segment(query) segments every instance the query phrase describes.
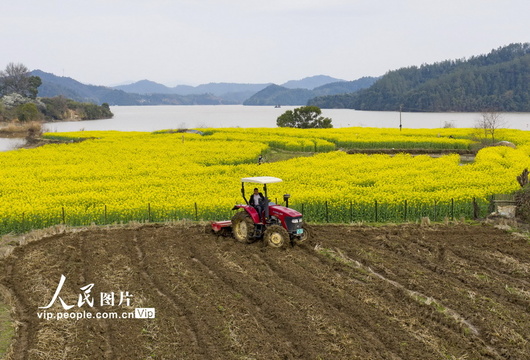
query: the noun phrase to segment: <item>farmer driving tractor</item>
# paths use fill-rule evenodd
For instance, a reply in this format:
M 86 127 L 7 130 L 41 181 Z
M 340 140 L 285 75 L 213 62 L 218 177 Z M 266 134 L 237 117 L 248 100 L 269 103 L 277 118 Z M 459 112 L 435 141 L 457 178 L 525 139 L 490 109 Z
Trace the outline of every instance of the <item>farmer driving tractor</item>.
M 309 238 L 309 229 L 302 217 L 302 214 L 295 210 L 288 207 L 289 194 L 284 194 L 285 207 L 269 201 L 267 193 L 267 185 L 282 182 L 282 179 L 268 176 L 260 176 L 254 177 L 241 178 L 241 193 L 246 204 L 237 204 L 231 209 L 238 211 L 233 215 L 231 220 L 219 221 L 211 223 L 211 229 L 216 233 L 224 232 L 225 230 L 230 231 L 236 240 L 243 243 L 250 243 L 262 238 L 264 242 L 273 247 L 281 247 L 287 244 L 301 243 L 305 241 Z M 255 183 L 263 185 L 263 194 L 256 187 L 248 200 L 245 196 L 244 183 Z
M 264 206 L 265 198 L 263 194 L 259 192 L 258 188 L 254 188 L 254 193 L 250 197 L 249 201 L 249 205 L 253 206 L 257 211 L 261 220 L 262 216 L 263 218 Z

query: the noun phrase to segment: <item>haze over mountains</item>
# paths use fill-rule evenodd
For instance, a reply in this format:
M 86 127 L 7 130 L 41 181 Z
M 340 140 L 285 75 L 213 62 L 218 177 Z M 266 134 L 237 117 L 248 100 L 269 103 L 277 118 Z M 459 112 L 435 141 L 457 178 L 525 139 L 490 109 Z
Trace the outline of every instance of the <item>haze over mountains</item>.
M 270 85 L 264 89 L 258 92 L 243 102 L 244 105 L 306 105 L 308 101 L 316 97 L 329 95 L 354 93 L 359 90 L 367 88 L 374 84 L 378 78 L 372 77 L 364 77 L 360 79 L 352 81 L 346 81 L 334 82 L 326 84 L 310 89 L 300 87 L 294 88 L 287 88 L 286 86 Z M 295 86 L 291 82 L 291 86 Z
M 174 87 L 170 87 L 148 80 L 142 80 L 131 84 L 112 87 L 115 89 L 122 90 L 129 93 L 148 94 L 156 93 L 185 95 L 211 93 L 218 96 L 228 93 L 248 92 L 252 92 L 252 95 L 273 83 L 255 84 L 223 83 L 209 83 L 196 86 L 180 85 Z M 323 75 L 319 75 L 297 80 L 292 80 L 280 85 L 290 89 L 300 88 L 311 89 L 327 84 L 346 81 Z
M 530 43 L 517 43 L 494 49 L 489 54 L 474 56 L 468 59 L 446 60 L 432 64 L 408 67 L 390 71 L 381 77 L 365 77 L 352 81 L 346 81 L 322 75 L 287 82 L 281 85 L 268 83 L 260 84 L 210 83 L 197 86 L 184 86 L 169 87 L 147 80 L 112 88 L 101 86 L 85 85 L 73 79 L 61 77 L 35 69 L 32 74 L 40 77 L 43 83 L 39 88 L 39 96 L 50 97 L 61 95 L 79 101 L 113 105 L 210 105 L 233 104 L 256 105 L 315 105 L 321 108 L 350 108 L 362 110 L 396 111 L 400 109 L 407 111 L 444 111 L 478 112 L 487 110 L 530 112 Z
M 113 87 L 113 89 L 121 90 L 128 93 L 133 93 L 145 95 L 156 94 L 165 94 L 188 95 L 211 94 L 219 97 L 227 101 L 237 103 L 241 103 L 249 97 L 270 84 L 248 84 L 226 83 L 212 83 L 195 86 L 183 85 L 179 85 L 174 87 L 170 87 L 148 80 L 142 80 L 131 84 Z
M 92 102 L 98 104 L 107 103 L 110 105 L 195 105 L 199 104 L 206 105 L 228 104 L 232 102 L 225 102 L 221 99 L 210 94 L 194 95 L 183 96 L 175 94 L 156 94 L 144 95 L 131 93 L 127 93 L 123 91 L 103 86 L 87 85 L 68 77 L 62 77 L 39 70 L 33 70 L 30 75 L 41 77 L 42 85 L 38 88 L 40 97 L 46 97 L 63 96 L 81 102 Z
M 277 87 L 279 90 L 272 100 L 258 100 L 259 105 L 305 105 L 308 99 L 313 96 L 351 92 L 350 82 L 323 75 L 314 76 L 298 80 L 291 80 L 280 86 L 271 83 L 259 84 L 215 83 L 204 84 L 196 86 L 181 85 L 170 87 L 148 80 L 142 80 L 131 84 L 112 87 L 97 86 L 83 84 L 71 78 L 58 76 L 35 69 L 31 74 L 40 77 L 43 83 L 39 89 L 39 96 L 50 97 L 61 95 L 79 101 L 83 101 L 113 105 L 208 105 L 241 104 L 250 98 L 259 98 L 259 92 L 271 86 Z M 327 90 L 312 94 L 313 89 L 325 86 Z M 307 95 L 303 97 L 294 95 L 302 91 Z

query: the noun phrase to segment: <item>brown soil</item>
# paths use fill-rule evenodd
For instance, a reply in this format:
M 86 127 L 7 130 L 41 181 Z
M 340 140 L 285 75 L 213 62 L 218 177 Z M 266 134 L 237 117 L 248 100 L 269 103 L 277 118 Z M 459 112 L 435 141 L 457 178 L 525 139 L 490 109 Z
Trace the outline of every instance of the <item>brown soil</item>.
M 50 144 L 57 144 L 73 142 L 75 141 L 67 141 L 59 140 L 47 139 L 39 137 L 27 137 L 26 139 L 26 143 L 18 148 L 31 149 L 36 148 L 42 146 Z M 78 142 L 80 141 L 76 141 L 74 142 Z
M 380 227 L 354 226 L 313 226 L 313 239 L 309 243 L 281 250 L 264 247 L 261 242 L 245 245 L 228 238 L 205 233 L 203 226 L 168 226 L 146 225 L 133 229 L 95 229 L 74 233 L 57 234 L 16 248 L 12 255 L 0 262 L 0 282 L 9 292 L 15 306 L 14 319 L 19 328 L 9 359 L 363 359 L 530 359 L 530 244 L 527 238 L 485 225 L 461 225 L 431 226 L 407 225 Z M 62 274 L 68 277 L 60 295 L 67 304 L 75 304 L 81 287 L 93 282 L 94 307 L 76 307 L 69 311 L 123 311 L 135 308 L 156 308 L 156 319 L 117 319 L 45 320 L 37 318 L 38 307 L 49 303 Z M 133 296 L 131 306 L 100 307 L 99 293 L 128 291 Z M 53 310 L 63 309 L 57 303 Z

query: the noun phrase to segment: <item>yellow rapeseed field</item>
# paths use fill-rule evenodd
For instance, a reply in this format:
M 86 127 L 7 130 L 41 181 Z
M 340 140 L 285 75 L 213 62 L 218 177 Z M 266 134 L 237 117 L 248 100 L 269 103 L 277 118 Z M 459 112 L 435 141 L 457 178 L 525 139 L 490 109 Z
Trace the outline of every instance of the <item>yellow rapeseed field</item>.
M 150 133 L 136 132 L 88 132 L 48 134 L 51 138 L 89 138 L 85 141 L 50 145 L 30 150 L 20 150 L 0 153 L 0 232 L 19 231 L 65 222 L 74 225 L 134 220 L 197 219 L 215 219 L 230 218 L 232 205 L 242 202 L 239 183 L 241 177 L 269 175 L 282 178 L 284 182 L 270 186 L 270 199 L 281 201 L 283 193 L 291 193 L 291 206 L 303 211 L 313 221 L 373 220 L 372 209 L 376 211 L 376 220 L 406 219 L 425 214 L 442 215 L 450 210 L 466 211 L 471 199 L 484 204 L 492 194 L 512 192 L 518 188 L 515 176 L 530 165 L 530 136 L 524 131 L 508 130 L 498 131 L 498 138 L 515 142 L 519 148 L 491 147 L 480 150 L 473 164 L 461 165 L 457 154 L 436 158 L 406 155 L 350 155 L 336 149 L 356 147 L 381 148 L 430 148 L 465 149 L 473 146 L 476 129 L 458 129 L 409 130 L 401 132 L 391 129 L 354 128 L 312 130 L 290 129 L 202 129 L 205 135 L 167 132 Z M 271 147 L 283 150 L 317 152 L 315 156 L 257 165 L 259 154 L 267 155 Z

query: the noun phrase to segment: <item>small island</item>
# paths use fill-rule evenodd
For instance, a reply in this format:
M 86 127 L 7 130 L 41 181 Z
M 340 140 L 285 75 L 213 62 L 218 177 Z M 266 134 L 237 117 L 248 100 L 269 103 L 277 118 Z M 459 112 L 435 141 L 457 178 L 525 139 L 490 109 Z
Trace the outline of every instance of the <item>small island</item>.
M 37 97 L 38 89 L 42 82 L 38 76 L 31 76 L 27 67 L 22 64 L 9 63 L 4 71 L 0 71 L 0 137 L 34 137 L 40 134 L 43 122 L 89 120 L 113 118 L 113 116 L 108 103 L 98 104 L 74 101 L 63 96 L 48 98 Z

